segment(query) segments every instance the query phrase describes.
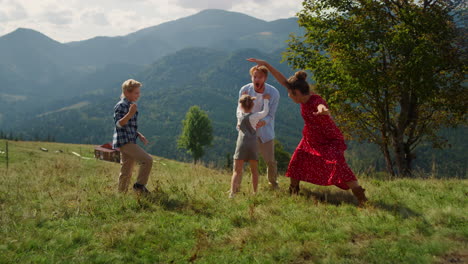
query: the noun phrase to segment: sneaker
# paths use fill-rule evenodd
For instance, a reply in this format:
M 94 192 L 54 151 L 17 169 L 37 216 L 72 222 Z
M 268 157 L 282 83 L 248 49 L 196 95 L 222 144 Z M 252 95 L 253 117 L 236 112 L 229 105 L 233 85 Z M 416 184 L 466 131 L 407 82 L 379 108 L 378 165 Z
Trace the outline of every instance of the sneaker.
M 137 192 L 140 192 L 146 194 L 150 193 L 150 192 L 146 187 L 145 185 L 137 183 L 136 182 L 133 186 L 133 190 Z

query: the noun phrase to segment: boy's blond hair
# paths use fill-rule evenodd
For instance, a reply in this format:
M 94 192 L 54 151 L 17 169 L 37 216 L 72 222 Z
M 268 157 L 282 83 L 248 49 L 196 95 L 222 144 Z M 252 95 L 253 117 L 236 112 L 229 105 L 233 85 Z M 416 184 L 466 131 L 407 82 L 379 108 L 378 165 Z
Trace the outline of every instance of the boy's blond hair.
M 121 98 L 123 98 L 125 97 L 124 94 L 125 91 L 130 92 L 132 92 L 135 88 L 139 88 L 143 85 L 141 83 L 133 79 L 129 79 L 124 82 L 123 81 L 122 87 L 122 91 Z

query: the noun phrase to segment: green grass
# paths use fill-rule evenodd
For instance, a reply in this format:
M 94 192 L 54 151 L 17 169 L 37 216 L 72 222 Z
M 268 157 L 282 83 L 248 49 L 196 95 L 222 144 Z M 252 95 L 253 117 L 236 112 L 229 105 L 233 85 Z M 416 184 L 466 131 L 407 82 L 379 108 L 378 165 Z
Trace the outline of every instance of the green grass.
M 249 175 L 244 175 L 241 194 L 232 200 L 227 198 L 231 173 L 223 171 L 157 158 L 150 178 L 149 189 L 155 191 L 148 197 L 140 197 L 131 192 L 127 194 L 117 194 L 117 180 L 120 164 L 76 157 L 71 152 L 81 153 L 84 157 L 92 157 L 92 146 L 34 142 L 9 142 L 10 164 L 7 172 L 3 153 L 0 157 L 0 263 L 266 263 L 467 263 L 468 222 L 467 207 L 468 181 L 464 179 L 441 180 L 429 179 L 412 179 L 378 180 L 369 175 L 359 177 L 371 201 L 370 206 L 362 209 L 356 207 L 354 198 L 350 194 L 332 186 L 323 187 L 302 183 L 301 195 L 290 197 L 287 193 L 288 179 L 280 176 L 280 191 L 268 190 L 265 176 L 261 177 L 259 194 L 252 196 Z M 4 151 L 4 141 L 0 141 L 0 150 Z M 40 151 L 40 147 L 48 148 L 48 152 Z

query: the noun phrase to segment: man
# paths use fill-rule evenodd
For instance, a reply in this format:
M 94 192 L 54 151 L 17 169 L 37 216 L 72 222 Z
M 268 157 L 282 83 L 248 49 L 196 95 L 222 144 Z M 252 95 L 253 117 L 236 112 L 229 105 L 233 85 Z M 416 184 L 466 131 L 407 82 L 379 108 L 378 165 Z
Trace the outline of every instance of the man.
M 272 97 L 269 102 L 269 112 L 266 117 L 259 121 L 256 128 L 258 148 L 260 153 L 267 165 L 267 172 L 269 183 L 273 189 L 278 188 L 277 175 L 277 164 L 274 153 L 274 137 L 275 139 L 274 124 L 275 115 L 278 105 L 280 96 L 278 90 L 274 87 L 266 83 L 268 75 L 268 69 L 264 66 L 255 66 L 250 69 L 250 73 L 252 82 L 242 87 L 239 93 L 239 99 L 244 93 L 256 98 L 252 112 L 258 112 L 262 111 L 263 103 L 263 94 L 268 94 Z M 239 107 L 237 110 L 237 114 L 238 120 L 241 116 L 242 112 Z

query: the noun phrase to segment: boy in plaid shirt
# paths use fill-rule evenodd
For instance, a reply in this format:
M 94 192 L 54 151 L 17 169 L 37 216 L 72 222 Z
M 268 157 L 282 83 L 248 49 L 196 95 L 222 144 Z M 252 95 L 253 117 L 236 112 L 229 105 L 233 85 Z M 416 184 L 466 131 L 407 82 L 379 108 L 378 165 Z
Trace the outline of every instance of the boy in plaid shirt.
M 130 78 L 122 84 L 122 91 L 121 100 L 114 106 L 114 123 L 115 125 L 113 139 L 113 148 L 116 149 L 120 148 L 121 156 L 121 169 L 119 179 L 119 186 L 118 188 L 120 192 L 126 192 L 131 179 L 133 166 L 136 161 L 140 163 L 140 168 L 136 183 L 133 185 L 133 189 L 139 192 L 148 193 L 146 186 L 153 163 L 153 158 L 135 143 L 138 137 L 145 145 L 149 144 L 147 140 L 138 130 L 137 120 L 138 114 L 136 102 L 140 96 L 140 91 L 141 83 Z

